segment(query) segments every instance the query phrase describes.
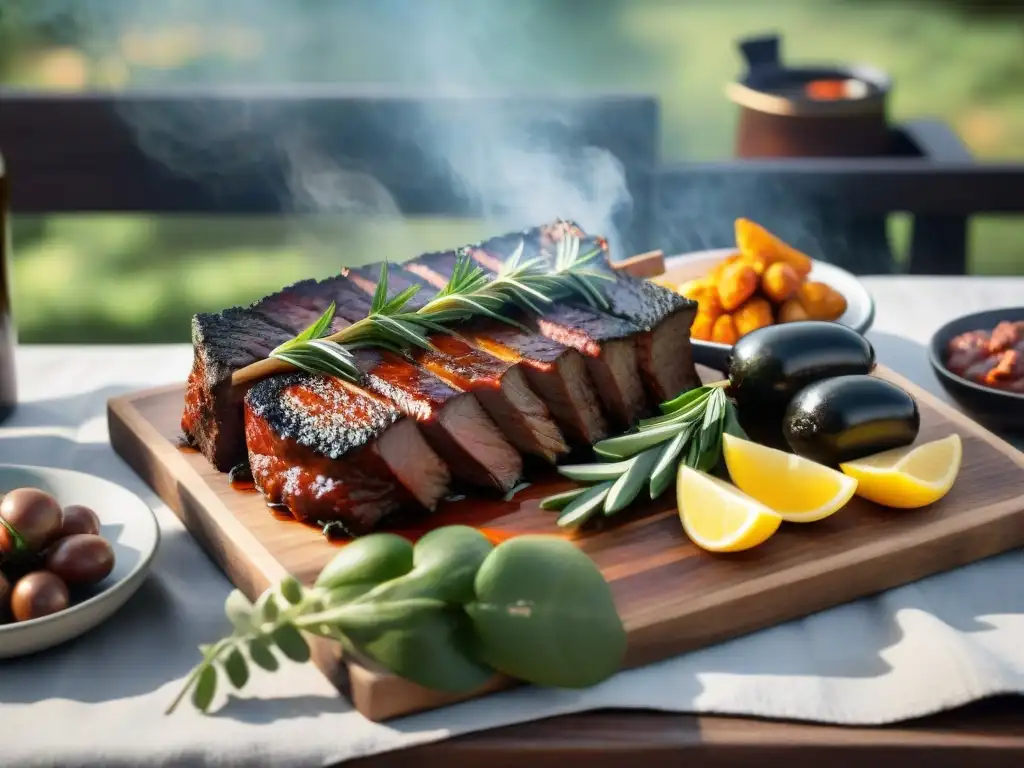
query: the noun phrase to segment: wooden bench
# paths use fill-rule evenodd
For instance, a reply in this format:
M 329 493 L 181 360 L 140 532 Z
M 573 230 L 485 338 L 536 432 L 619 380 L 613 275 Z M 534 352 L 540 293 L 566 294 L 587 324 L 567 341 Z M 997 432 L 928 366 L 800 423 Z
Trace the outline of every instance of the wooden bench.
M 562 95 L 482 98 L 424 97 L 323 87 L 284 90 L 242 89 L 56 95 L 0 90 L 0 146 L 10 170 L 14 213 L 124 212 L 270 215 L 311 210 L 324 202 L 289 193 L 296 159 L 287 139 L 298 136 L 304 153 L 376 180 L 402 215 L 474 217 L 503 214 L 502 202 L 531 196 L 530 177 L 511 180 L 489 141 L 497 125 L 523 146 L 539 146 L 552 158 L 571 157 L 585 147 L 604 148 L 621 163 L 630 202 L 614 212 L 619 255 L 658 247 L 670 253 L 728 244 L 733 218 L 743 214 L 758 219 L 809 252 L 861 273 L 890 271 L 893 259 L 885 233 L 885 216 L 895 212 L 912 213 L 914 224 L 908 271 L 920 274 L 964 274 L 969 216 L 978 213 L 1024 212 L 1024 165 L 977 163 L 952 130 L 939 121 L 918 121 L 894 129 L 892 157 L 851 160 L 733 161 L 661 164 L 658 99 L 642 95 Z M 458 137 L 459 166 L 453 170 L 438 153 L 424 150 L 438 137 Z

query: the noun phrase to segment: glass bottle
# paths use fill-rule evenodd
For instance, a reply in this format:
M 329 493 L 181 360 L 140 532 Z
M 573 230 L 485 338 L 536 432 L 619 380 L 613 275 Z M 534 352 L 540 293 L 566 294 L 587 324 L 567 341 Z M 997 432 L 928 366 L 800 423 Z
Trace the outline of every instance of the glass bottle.
M 0 155 L 0 423 L 7 420 L 14 410 L 17 402 L 17 390 L 15 364 L 16 332 L 12 316 L 11 299 L 11 290 L 9 278 L 11 268 L 9 263 L 12 257 L 9 209 L 9 194 L 8 179 L 2 155 Z

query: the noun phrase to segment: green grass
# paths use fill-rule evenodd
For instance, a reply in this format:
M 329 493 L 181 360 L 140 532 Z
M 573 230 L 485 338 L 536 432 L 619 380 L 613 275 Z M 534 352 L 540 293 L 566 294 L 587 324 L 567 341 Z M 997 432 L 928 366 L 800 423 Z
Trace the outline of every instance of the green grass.
M 951 122 L 979 157 L 1024 159 L 1024 65 L 1019 18 L 986 20 L 959 14 L 942 5 L 880 0 L 875 2 L 815 0 L 668 2 L 664 0 L 615 1 L 615 19 L 586 28 L 588 48 L 578 55 L 572 49 L 506 83 L 507 89 L 558 86 L 641 90 L 659 95 L 662 106 L 663 156 L 669 160 L 730 156 L 735 114 L 722 89 L 741 69 L 732 41 L 743 35 L 775 29 L 784 35 L 786 60 L 864 61 L 890 71 L 896 83 L 891 106 L 894 119 L 933 115 Z M 498 221 L 240 218 L 81 216 L 15 220 L 14 302 L 22 339 L 29 342 L 103 342 L 186 341 L 192 313 L 247 302 L 298 278 L 331 274 L 341 266 L 408 257 L 416 253 L 472 240 L 503 228 Z M 1024 218 L 977 217 L 971 228 L 970 271 L 985 274 L 1024 274 Z M 512 72 L 515 53 L 494 49 L 495 68 Z M 368 79 L 367 64 L 341 69 L 335 79 Z M 891 230 L 904 249 L 908 230 L 906 217 L 893 217 Z M 19 82 L 32 82 L 32 72 L 19 71 Z M 594 58 L 595 47 L 607 55 Z

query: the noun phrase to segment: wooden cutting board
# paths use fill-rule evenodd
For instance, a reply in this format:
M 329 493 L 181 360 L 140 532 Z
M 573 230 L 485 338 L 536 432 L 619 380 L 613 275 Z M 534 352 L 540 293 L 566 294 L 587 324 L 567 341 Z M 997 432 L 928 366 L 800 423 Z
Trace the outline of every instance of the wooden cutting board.
M 940 503 L 917 511 L 887 510 L 857 498 L 833 518 L 807 525 L 786 524 L 766 544 L 741 554 L 717 555 L 696 549 L 682 533 L 671 491 L 655 502 L 608 519 L 604 528 L 577 534 L 574 541 L 598 563 L 613 589 L 618 608 L 630 633 L 626 666 L 638 666 L 796 618 L 1024 545 L 1024 455 L 921 388 L 884 369 L 878 374 L 906 389 L 918 400 L 922 416 L 921 442 L 959 432 L 963 442 L 963 466 L 956 486 Z M 235 489 L 194 450 L 180 447 L 183 384 L 114 398 L 108 406 L 110 438 L 115 451 L 139 473 L 180 518 L 237 587 L 252 599 L 288 572 L 310 583 L 338 549 L 316 529 L 275 517 L 255 491 Z M 382 720 L 468 698 L 439 694 L 341 657 L 337 644 L 317 640 L 313 648 L 314 661 L 367 718 Z M 472 498 L 444 504 L 432 519 L 432 526 L 458 522 L 477 525 L 498 539 L 522 533 L 558 533 L 554 514 L 539 509 L 540 498 L 573 485 L 548 470 L 509 502 Z M 512 684 L 497 679 L 480 694 Z M 721 377 L 704 370 L 706 382 Z

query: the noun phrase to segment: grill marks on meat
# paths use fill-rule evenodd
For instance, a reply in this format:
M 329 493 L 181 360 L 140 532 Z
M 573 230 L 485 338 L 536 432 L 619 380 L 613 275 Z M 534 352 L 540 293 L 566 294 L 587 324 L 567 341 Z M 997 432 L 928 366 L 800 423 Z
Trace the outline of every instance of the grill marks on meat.
M 645 386 L 653 398 L 660 403 L 700 384 L 692 358 L 689 333 L 697 308 L 696 303 L 655 283 L 615 271 L 604 257 L 589 263 L 592 267 L 605 270 L 615 280 L 603 283 L 602 288 L 609 305 L 607 313 L 631 322 L 640 331 L 635 338 L 640 373 Z M 574 223 L 562 221 L 551 226 L 532 229 L 519 234 L 505 235 L 484 242 L 471 251 L 480 263 L 479 252 L 488 255 L 493 259 L 504 260 L 523 240 L 526 257 L 539 256 L 551 259 L 555 243 L 570 232 L 581 239 L 581 251 L 595 246 L 606 250 L 606 242 L 597 238 L 590 238 Z
M 418 420 L 426 438 L 447 463 L 456 477 L 467 483 L 506 491 L 515 486 L 522 474 L 522 457 L 508 442 L 474 396 L 436 376 L 428 370 L 389 352 L 361 350 L 355 354 L 357 366 L 362 374 L 364 387 L 394 404 L 402 413 Z M 335 322 L 341 327 L 366 317 L 370 309 L 370 298 L 355 284 L 342 275 L 319 283 L 324 295 L 317 310 L 293 305 L 275 315 L 296 333 L 309 325 L 332 300 L 336 303 Z
M 357 365 L 364 374 L 367 388 L 391 400 L 404 413 L 416 418 L 429 442 L 447 463 L 455 477 L 470 484 L 507 491 L 514 487 L 522 475 L 522 459 L 519 453 L 509 444 L 472 394 L 456 389 L 428 372 L 392 354 L 363 350 L 356 354 Z
M 233 388 L 232 373 L 269 355 L 271 350 L 314 322 L 333 301 L 336 307 L 332 333 L 366 317 L 380 268 L 379 264 L 322 281 L 304 280 L 249 307 L 195 315 L 193 322 L 194 358 L 181 425 L 186 435 L 218 469 L 225 472 L 248 456 L 256 482 L 271 502 L 286 505 L 299 520 L 339 522 L 355 534 L 374 529 L 383 517 L 409 504 L 433 509 L 454 476 L 463 481 L 504 490 L 514 487 L 522 472 L 521 452 L 554 461 L 569 450 L 566 443 L 591 445 L 610 434 L 607 413 L 618 426 L 631 426 L 648 408 L 647 392 L 660 401 L 698 384 L 690 353 L 689 331 L 696 305 L 659 286 L 620 274 L 604 286 L 611 309 L 599 313 L 578 298 L 549 308 L 539 316 L 516 311 L 516 319 L 531 331 L 482 317 L 460 325 L 457 334 L 432 334 L 433 350 L 412 350 L 409 359 L 386 351 L 361 350 L 355 355 L 365 383 L 359 388 L 332 378 L 293 373 Z M 495 238 L 470 250 L 477 263 L 492 273 L 523 238 L 530 257 L 570 232 L 586 238 L 572 223 L 560 222 L 553 226 Z M 429 254 L 389 271 L 392 293 L 414 283 L 426 287 L 410 304 L 419 307 L 448 281 L 455 253 Z
M 508 324 L 486 319 L 478 319 L 458 327 L 459 336 L 475 348 L 520 368 L 533 391 L 539 395 L 565 437 L 573 444 L 590 445 L 608 436 L 609 426 L 600 404 L 583 356 L 576 350 L 549 339 L 538 333 L 528 333 Z M 448 278 L 430 270 L 417 270 L 413 264 L 411 270 L 391 266 L 389 273 L 389 283 L 397 291 L 412 283 L 434 291 L 444 286 Z M 357 271 L 363 278 L 368 274 L 368 267 Z M 529 322 L 527 318 L 517 315 L 517 320 Z
M 636 338 L 643 330 L 629 321 L 600 312 L 577 302 L 560 303 L 543 307 L 543 313 L 537 317 L 529 316 L 527 324 L 546 338 L 577 350 L 583 355 L 605 409 L 619 428 L 630 428 L 647 410 L 647 399 L 639 374 Z M 409 264 L 409 268 L 422 274 L 432 273 L 447 278 L 453 271 L 457 256 L 454 252 L 425 254 Z M 491 274 L 497 274 L 505 258 L 499 259 L 479 249 L 472 249 L 470 253 L 476 263 Z
M 416 503 L 433 511 L 449 486 L 449 469 L 425 441 L 413 420 L 406 418 L 389 402 L 334 378 L 296 373 L 270 377 L 254 384 L 245 397 L 244 420 L 249 462 L 255 483 L 270 503 L 284 505 L 298 521 L 316 523 L 339 522 L 354 535 L 375 529 L 385 516 Z
M 218 313 L 198 313 L 192 320 L 193 365 L 187 381 L 185 404 L 181 427 L 186 436 L 219 471 L 226 472 L 245 458 L 245 446 L 242 415 L 242 406 L 246 388 L 231 386 L 231 375 L 237 370 L 266 357 L 277 346 L 291 336 L 287 329 L 264 318 L 259 313 L 240 308 L 232 308 Z
M 433 334 L 428 338 L 437 351 L 415 349 L 410 354 L 417 364 L 456 387 L 473 393 L 507 438 L 519 451 L 554 462 L 558 456 L 568 453 L 569 449 L 547 406 L 531 389 L 525 375 L 514 360 L 489 354 L 474 346 L 464 338 L 453 334 Z M 375 264 L 364 268 L 346 270 L 347 278 L 368 295 L 373 295 L 379 270 Z M 413 285 L 424 286 L 421 282 L 412 280 L 413 276 L 393 267 L 389 271 L 389 287 L 394 294 Z M 435 291 L 427 289 L 416 294 L 407 306 L 414 310 L 423 306 Z
M 568 453 L 569 448 L 545 405 L 530 388 L 523 372 L 513 363 L 496 358 L 476 350 L 467 342 L 454 336 L 439 334 L 430 338 L 438 353 L 416 349 L 412 358 L 420 365 L 453 385 L 472 392 L 512 444 L 520 451 L 554 462 L 558 456 Z

